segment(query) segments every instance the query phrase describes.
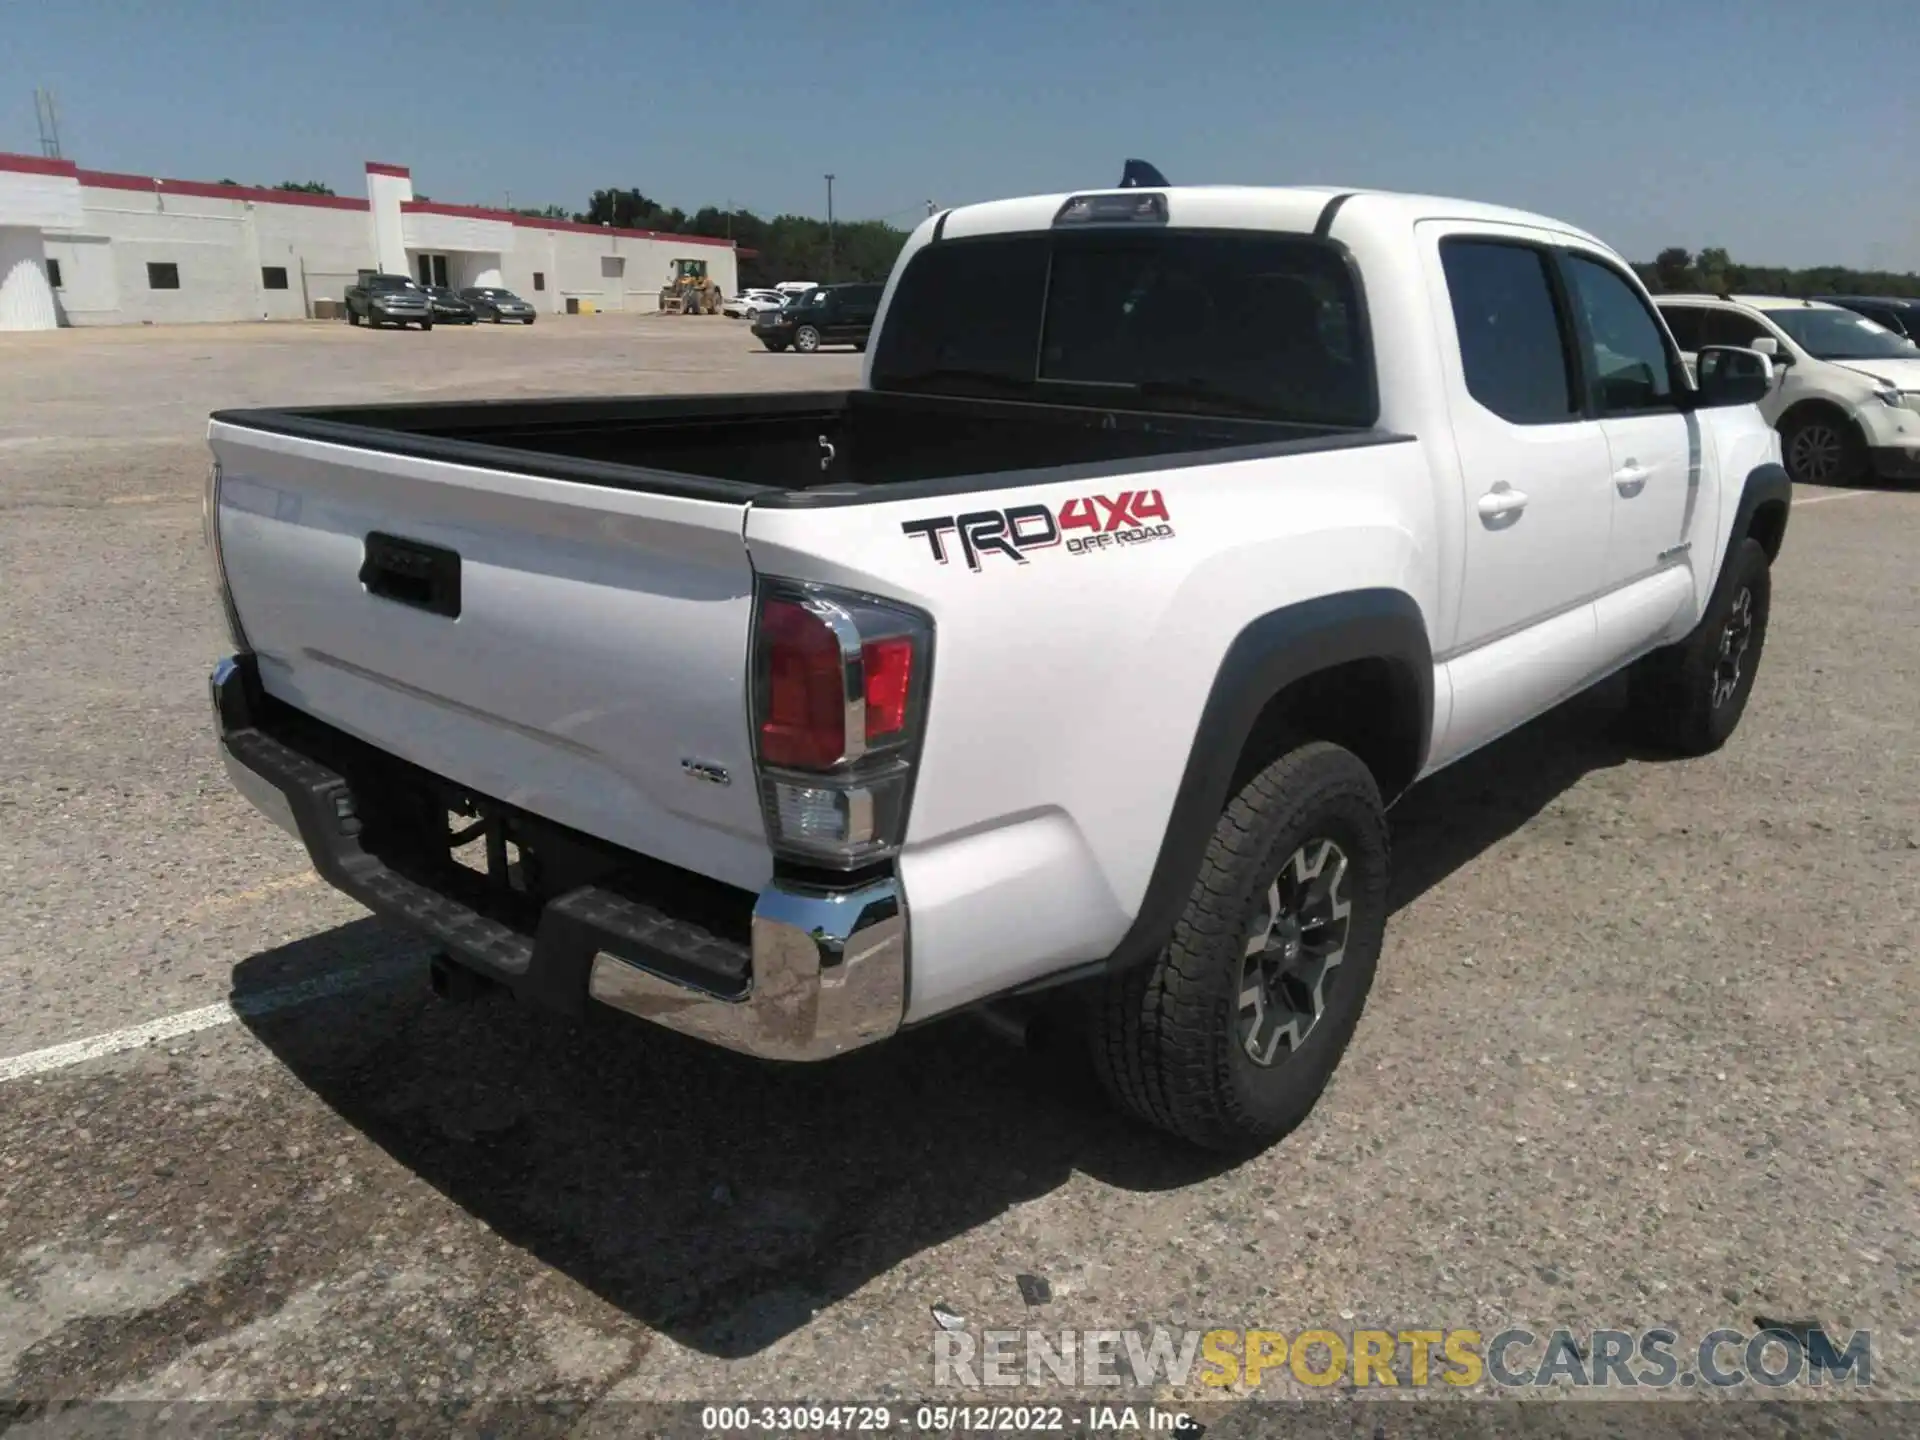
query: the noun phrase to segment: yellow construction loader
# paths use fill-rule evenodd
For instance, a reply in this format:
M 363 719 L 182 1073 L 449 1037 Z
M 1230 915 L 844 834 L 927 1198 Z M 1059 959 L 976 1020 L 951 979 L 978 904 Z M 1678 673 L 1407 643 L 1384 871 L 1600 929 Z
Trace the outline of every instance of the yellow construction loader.
M 680 258 L 670 262 L 671 280 L 661 289 L 660 308 L 664 314 L 719 314 L 724 298 L 721 288 L 709 278 L 707 260 Z

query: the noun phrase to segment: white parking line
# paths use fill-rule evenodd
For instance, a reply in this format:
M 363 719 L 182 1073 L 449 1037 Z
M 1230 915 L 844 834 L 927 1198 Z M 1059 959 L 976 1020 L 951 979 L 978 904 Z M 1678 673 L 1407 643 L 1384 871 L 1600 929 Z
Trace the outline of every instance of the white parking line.
M 1822 495 L 1809 499 L 1792 501 L 1792 509 L 1844 500 L 1870 497 L 1879 493 L 1875 491 L 1849 491 Z
M 228 1024 L 244 1017 L 257 1017 L 372 984 L 396 973 L 396 967 L 392 963 L 356 967 L 146 1022 L 142 1024 L 0 1060 L 0 1084 L 67 1068 L 87 1061 L 138 1049 Z

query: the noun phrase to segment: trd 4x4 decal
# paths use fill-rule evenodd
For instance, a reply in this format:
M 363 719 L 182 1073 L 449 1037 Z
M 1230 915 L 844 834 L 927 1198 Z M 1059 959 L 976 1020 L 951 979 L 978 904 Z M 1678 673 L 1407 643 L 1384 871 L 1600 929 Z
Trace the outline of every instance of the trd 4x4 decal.
M 1068 499 L 1056 513 L 1043 503 L 920 519 L 902 523 L 904 534 L 926 539 L 933 558 L 942 565 L 949 563 L 948 538 L 954 538 L 969 569 L 978 573 L 985 555 L 997 554 L 1024 566 L 1029 552 L 1063 546 L 1071 554 L 1085 554 L 1174 536 L 1162 494 L 1156 490 L 1122 491 L 1117 497 L 1097 495 Z

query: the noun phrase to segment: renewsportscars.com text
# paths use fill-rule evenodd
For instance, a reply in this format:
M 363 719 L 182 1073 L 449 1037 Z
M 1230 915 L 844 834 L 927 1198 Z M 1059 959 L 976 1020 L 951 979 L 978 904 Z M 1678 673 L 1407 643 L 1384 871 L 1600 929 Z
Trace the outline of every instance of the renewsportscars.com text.
M 1292 1382 L 1311 1387 L 1424 1387 L 1705 1389 L 1872 1384 L 1872 1332 L 1856 1331 L 1840 1342 L 1818 1328 L 1718 1329 L 1692 1340 L 1669 1328 L 1536 1332 L 1516 1327 L 1496 1332 L 1440 1328 L 1278 1331 L 1225 1329 L 1175 1331 L 1155 1326 L 1150 1331 L 997 1329 L 938 1331 L 933 1336 L 934 1384 L 959 1389 L 1006 1387 L 1204 1386 L 1245 1391 Z

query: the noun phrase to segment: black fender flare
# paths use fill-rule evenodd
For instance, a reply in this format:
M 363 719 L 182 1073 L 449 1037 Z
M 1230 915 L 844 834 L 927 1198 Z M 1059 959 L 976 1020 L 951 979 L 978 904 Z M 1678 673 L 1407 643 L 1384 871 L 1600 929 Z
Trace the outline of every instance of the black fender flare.
M 1389 588 L 1369 588 L 1318 597 L 1260 615 L 1248 623 L 1228 646 L 1208 694 L 1150 880 L 1131 927 L 1102 968 L 1115 971 L 1152 958 L 1164 945 L 1187 902 L 1216 823 L 1231 797 L 1228 791 L 1245 746 L 1267 704 L 1291 684 L 1332 667 L 1360 660 L 1387 660 L 1418 712 L 1418 752 L 1406 777 L 1409 783 L 1425 764 L 1434 710 L 1432 649 L 1421 610 L 1409 594 Z
M 1743 538 L 1752 533 L 1755 516 L 1763 506 L 1777 501 L 1782 507 L 1782 519 L 1778 534 L 1772 537 L 1770 559 L 1776 559 L 1784 541 L 1787 522 L 1792 509 L 1793 484 L 1782 464 L 1768 462 L 1751 469 L 1743 483 L 1725 548 L 1727 553 Z

